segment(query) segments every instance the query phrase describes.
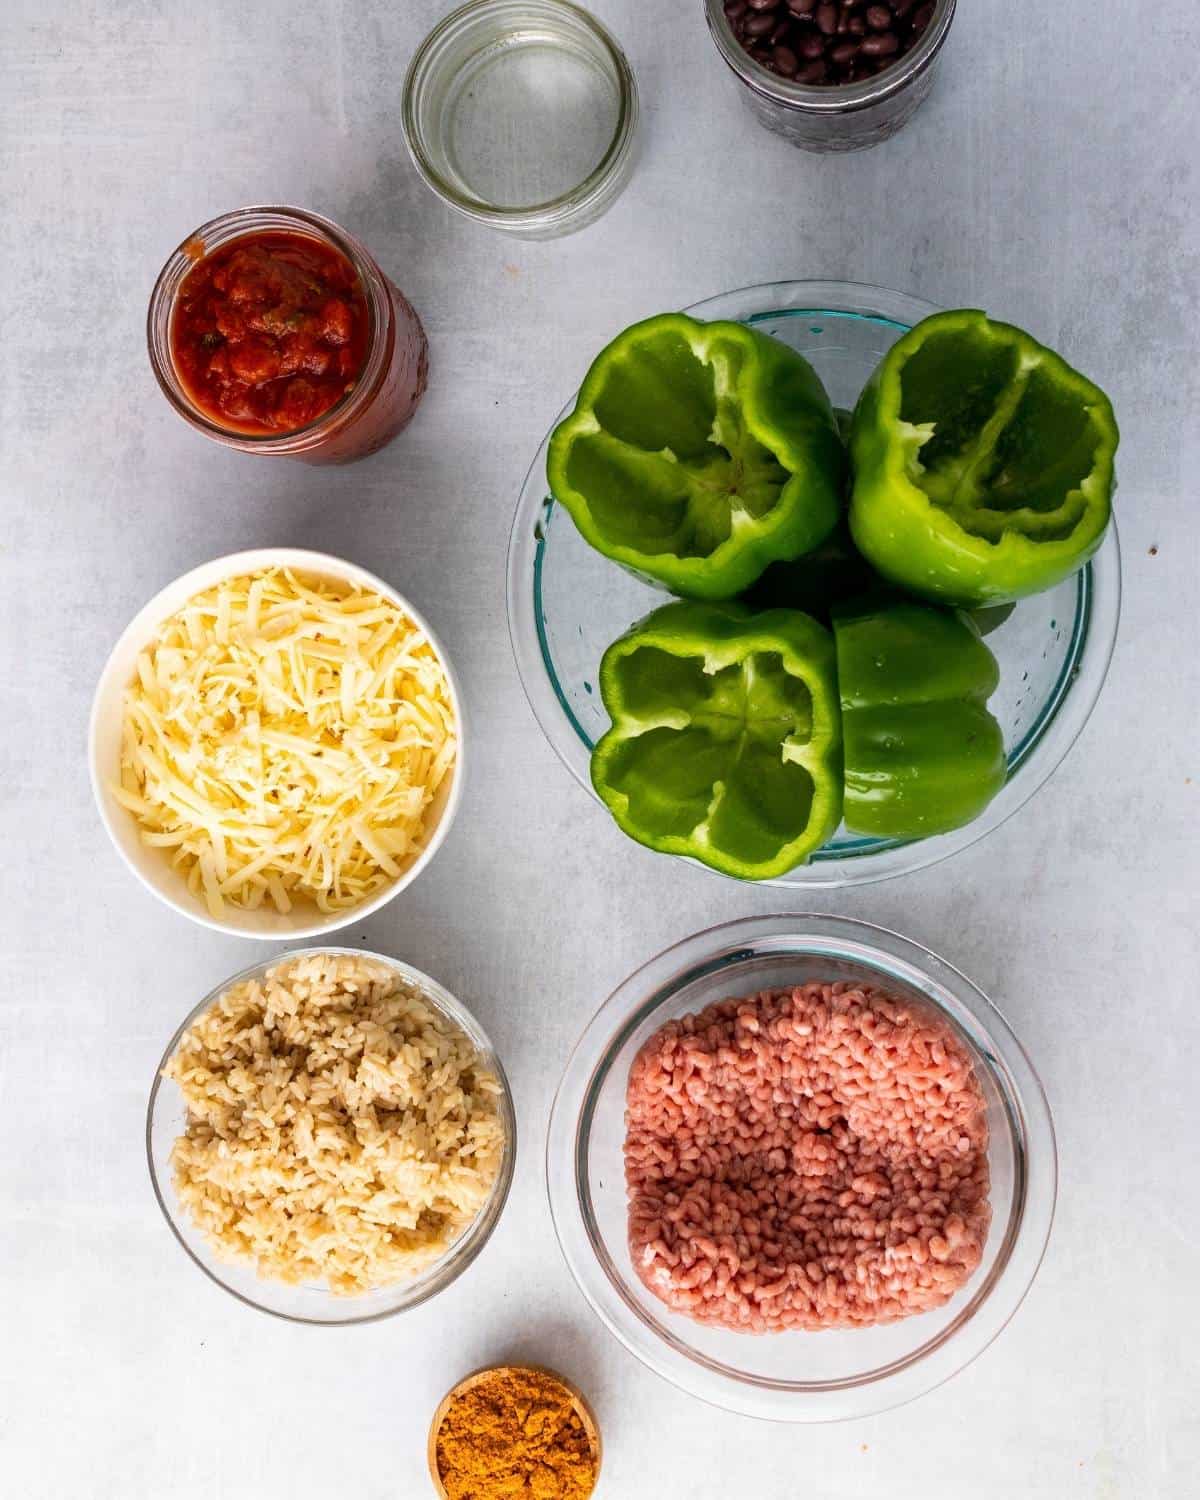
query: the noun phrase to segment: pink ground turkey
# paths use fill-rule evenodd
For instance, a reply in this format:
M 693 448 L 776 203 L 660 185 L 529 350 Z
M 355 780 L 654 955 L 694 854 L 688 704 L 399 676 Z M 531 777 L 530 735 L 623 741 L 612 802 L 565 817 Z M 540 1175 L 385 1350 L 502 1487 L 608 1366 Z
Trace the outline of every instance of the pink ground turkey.
M 979 1264 L 990 1218 L 985 1103 L 967 1051 L 947 1028 L 880 990 L 812 983 L 723 1002 L 668 1023 L 646 1043 L 631 1068 L 627 1094 L 625 1157 L 631 1254 L 644 1285 L 671 1308 L 700 1322 L 753 1333 L 877 1325 L 939 1307 L 962 1287 Z

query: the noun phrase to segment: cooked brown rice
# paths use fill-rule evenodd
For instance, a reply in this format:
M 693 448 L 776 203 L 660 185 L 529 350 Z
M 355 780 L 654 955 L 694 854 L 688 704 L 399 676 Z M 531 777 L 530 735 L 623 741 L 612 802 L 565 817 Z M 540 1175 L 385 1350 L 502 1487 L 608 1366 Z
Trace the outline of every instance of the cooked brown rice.
M 295 1283 L 324 1279 L 334 1293 L 353 1294 L 414 1276 L 432 1265 L 480 1213 L 499 1171 L 505 1146 L 498 1077 L 483 1066 L 472 1041 L 391 968 L 368 957 L 321 954 L 293 960 L 228 989 L 185 1033 L 164 1071 L 184 1092 L 188 1124 L 172 1150 L 174 1182 L 180 1201 L 215 1252 L 224 1259 L 254 1263 L 260 1276 Z

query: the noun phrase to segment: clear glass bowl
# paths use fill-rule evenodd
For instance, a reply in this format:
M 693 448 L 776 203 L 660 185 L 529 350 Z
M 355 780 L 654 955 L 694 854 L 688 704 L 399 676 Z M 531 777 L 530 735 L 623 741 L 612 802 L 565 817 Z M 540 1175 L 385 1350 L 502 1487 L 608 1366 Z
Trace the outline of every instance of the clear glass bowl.
M 1052 1222 L 1057 1186 L 1057 1158 L 1052 1120 L 1041 1085 L 1019 1042 L 983 993 L 956 969 L 915 942 L 859 921 L 821 915 L 782 916 L 740 920 L 698 934 L 666 950 L 627 979 L 602 1006 L 573 1052 L 553 1104 L 547 1143 L 547 1182 L 554 1225 L 568 1266 L 592 1308 L 629 1351 L 660 1375 L 697 1397 L 740 1414 L 782 1421 L 817 1422 L 863 1417 L 914 1399 L 960 1371 L 995 1338 L 1019 1306 L 1041 1262 Z M 941 1017 L 958 1035 L 971 1056 L 988 1104 L 992 1220 L 981 1266 L 945 1307 L 879 1328 L 755 1335 L 702 1326 L 672 1311 L 647 1291 L 634 1269 L 628 1248 L 623 1156 L 625 1093 L 630 1066 L 646 1039 L 670 1019 L 765 987 L 840 980 L 869 981 Z
M 1009 767 L 1007 784 L 977 820 L 950 833 L 919 841 L 878 840 L 841 829 L 810 861 L 769 884 L 834 888 L 884 878 L 926 867 L 968 846 L 1003 823 L 1049 778 L 1081 731 L 1099 697 L 1115 642 L 1120 606 L 1120 557 L 1114 521 L 1099 552 L 1085 568 L 1046 593 L 976 616 L 1000 665 L 1001 682 L 988 707 L 1002 725 Z M 547 738 L 576 778 L 590 792 L 590 751 L 609 723 L 595 683 L 603 650 L 635 621 L 666 601 L 668 596 L 604 558 L 583 540 L 566 511 L 548 495 L 545 475 L 548 434 L 532 463 L 518 502 L 508 556 L 508 610 L 511 639 L 526 695 Z M 735 319 L 782 339 L 812 362 L 835 406 L 850 410 L 881 357 L 913 325 L 939 308 L 895 291 L 847 283 L 801 281 L 752 287 L 715 297 L 686 310 L 702 319 Z
M 496 1227 L 505 1205 L 513 1177 L 517 1143 L 515 1115 L 509 1086 L 503 1067 L 483 1029 L 466 1008 L 428 975 L 394 958 L 362 950 L 325 945 L 286 951 L 249 967 L 220 983 L 186 1015 L 162 1055 L 150 1093 L 146 1124 L 146 1148 L 153 1193 L 176 1240 L 205 1275 L 244 1304 L 293 1322 L 329 1326 L 376 1321 L 416 1307 L 444 1290 L 476 1259 Z M 175 1197 L 170 1157 L 174 1143 L 185 1127 L 186 1112 L 181 1091 L 162 1071 L 178 1046 L 183 1033 L 227 990 L 284 962 L 316 954 L 352 955 L 385 964 L 420 991 L 429 1004 L 467 1034 L 487 1066 L 502 1084 L 499 1105 L 507 1143 L 501 1166 L 486 1202 L 471 1225 L 450 1246 L 440 1260 L 417 1277 L 354 1296 L 335 1295 L 323 1284 L 314 1282 L 296 1286 L 259 1277 L 252 1266 L 219 1259 Z

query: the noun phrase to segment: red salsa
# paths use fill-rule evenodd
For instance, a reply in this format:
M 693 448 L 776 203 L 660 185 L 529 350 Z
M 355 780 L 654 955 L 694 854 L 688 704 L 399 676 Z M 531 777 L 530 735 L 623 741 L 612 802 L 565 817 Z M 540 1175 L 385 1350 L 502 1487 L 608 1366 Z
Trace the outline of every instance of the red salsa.
M 366 361 L 369 317 L 362 283 L 350 260 L 336 248 L 301 232 L 271 230 L 244 235 L 198 260 L 180 285 L 171 326 L 171 355 L 180 381 L 194 405 L 216 425 L 242 433 L 280 435 L 297 431 L 318 419 L 354 387 Z

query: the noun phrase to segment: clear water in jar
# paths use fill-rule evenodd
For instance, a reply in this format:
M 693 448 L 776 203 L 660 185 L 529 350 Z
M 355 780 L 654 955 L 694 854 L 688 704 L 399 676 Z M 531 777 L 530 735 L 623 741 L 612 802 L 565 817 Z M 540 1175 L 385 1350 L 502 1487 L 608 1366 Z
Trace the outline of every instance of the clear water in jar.
M 507 31 L 484 43 L 458 74 L 444 104 L 443 133 L 450 175 L 464 194 L 504 209 L 532 208 L 571 193 L 600 164 L 616 133 L 619 119 L 619 91 L 610 67 L 575 36 L 545 21 Z

